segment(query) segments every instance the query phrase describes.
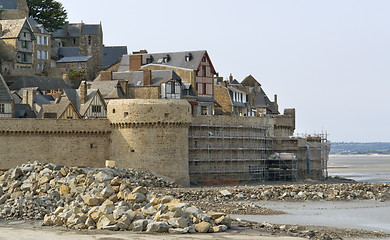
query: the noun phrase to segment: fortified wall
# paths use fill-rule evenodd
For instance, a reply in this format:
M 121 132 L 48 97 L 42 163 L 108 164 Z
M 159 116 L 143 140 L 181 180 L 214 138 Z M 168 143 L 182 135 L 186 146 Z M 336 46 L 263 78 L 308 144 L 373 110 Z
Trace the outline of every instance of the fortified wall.
M 107 160 L 115 161 L 117 167 L 142 169 L 171 179 L 184 186 L 194 183 L 212 184 L 227 181 L 258 181 L 295 180 L 305 178 L 322 178 L 326 169 L 326 159 L 321 158 L 330 152 L 321 142 L 308 140 L 304 142 L 289 135 L 295 128 L 292 117 L 262 117 L 202 116 L 192 117 L 190 104 L 184 100 L 152 99 L 128 99 L 124 100 L 113 100 L 108 103 L 107 119 L 60 120 L 54 119 L 0 119 L 0 169 L 8 169 L 27 162 L 39 161 L 71 166 L 104 167 Z M 283 154 L 284 158 L 269 158 L 276 152 Z M 286 158 L 284 153 L 289 153 L 294 157 Z
M 188 130 L 191 120 L 190 106 L 187 101 L 181 100 L 112 100 L 108 105 L 108 119 L 92 119 L 68 120 L 46 119 L 0 119 L 0 169 L 8 169 L 24 163 L 36 161 L 53 163 L 71 166 L 104 167 L 106 160 L 116 161 L 116 167 L 127 168 L 134 168 L 147 170 L 155 174 L 168 177 L 183 185 L 189 185 L 188 156 Z

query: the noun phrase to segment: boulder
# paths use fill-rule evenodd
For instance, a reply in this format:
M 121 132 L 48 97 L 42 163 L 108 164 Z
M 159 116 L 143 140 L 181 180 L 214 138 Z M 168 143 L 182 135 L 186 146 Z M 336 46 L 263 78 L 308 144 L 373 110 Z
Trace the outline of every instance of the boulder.
M 195 230 L 200 233 L 205 233 L 209 232 L 210 228 L 211 228 L 211 224 L 208 222 L 201 222 L 195 225 Z
M 152 222 L 147 225 L 147 229 L 146 232 L 150 232 L 148 233 L 155 232 L 161 233 L 165 232 L 168 232 L 169 228 L 172 228 L 169 225 L 163 222 Z

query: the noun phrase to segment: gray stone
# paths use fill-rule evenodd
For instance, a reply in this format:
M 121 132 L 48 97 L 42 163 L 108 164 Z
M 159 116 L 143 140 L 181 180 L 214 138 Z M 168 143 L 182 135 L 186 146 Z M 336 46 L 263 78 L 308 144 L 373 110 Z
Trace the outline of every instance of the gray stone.
M 15 180 L 19 178 L 19 177 L 23 175 L 23 173 L 21 169 L 19 168 L 15 168 L 12 172 L 10 178 L 12 179 L 10 180 Z
M 172 218 L 168 220 L 168 224 L 173 227 L 176 228 L 184 228 L 188 227 L 188 223 L 186 219 L 184 217 L 180 217 L 178 218 Z
M 146 220 L 137 220 L 133 222 L 132 222 L 130 227 L 132 230 L 133 231 L 142 231 L 146 230 L 147 224 L 148 226 L 148 221 Z
M 113 178 L 113 177 L 103 172 L 100 172 L 95 175 L 95 179 L 99 181 L 100 182 L 104 182 L 110 180 L 114 179 Z
M 233 194 L 231 193 L 227 190 L 221 190 L 220 193 L 224 196 L 230 196 Z
M 188 233 L 189 228 L 188 227 L 186 228 L 169 228 L 168 231 L 169 233 L 174 234 L 184 234 Z
M 195 225 L 195 227 L 196 231 L 200 233 L 205 233 L 209 232 L 210 228 L 211 228 L 211 224 L 208 222 L 201 222 Z
M 97 229 L 102 229 L 115 224 L 115 221 L 112 215 L 103 215 L 103 217 L 102 215 L 96 225 Z
M 152 222 L 147 225 L 147 228 L 146 232 L 157 232 L 159 233 L 168 232 L 169 228 L 172 228 L 169 225 L 163 222 Z

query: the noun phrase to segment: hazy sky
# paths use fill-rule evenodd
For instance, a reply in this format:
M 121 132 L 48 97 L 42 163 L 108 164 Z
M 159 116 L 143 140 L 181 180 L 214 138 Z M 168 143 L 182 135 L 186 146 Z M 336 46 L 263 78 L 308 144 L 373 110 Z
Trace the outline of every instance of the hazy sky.
M 207 50 L 217 71 L 226 78 L 230 73 L 240 82 L 250 73 L 259 81 L 270 98 L 277 94 L 281 113 L 286 108 L 296 108 L 296 133 L 319 133 L 327 131 L 331 141 L 390 141 L 390 80 L 390 1 L 368 0 L 283 0 L 195 0 L 152 0 L 144 1 L 122 0 L 59 0 L 68 12 L 69 22 L 98 23 L 102 21 L 105 45 L 126 45 L 129 52 L 146 48 L 150 52 L 160 52 L 194 50 Z

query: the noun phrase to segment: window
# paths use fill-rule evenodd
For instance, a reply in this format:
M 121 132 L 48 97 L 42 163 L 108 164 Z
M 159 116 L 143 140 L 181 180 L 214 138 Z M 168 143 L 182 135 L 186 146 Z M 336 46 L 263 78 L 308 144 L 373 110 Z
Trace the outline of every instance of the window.
M 73 38 L 73 43 L 75 46 L 76 42 L 76 38 Z
M 163 58 L 160 58 L 157 60 L 157 64 L 159 64 L 163 63 L 164 59 Z
M 206 62 L 206 57 L 204 56 L 203 55 L 202 62 Z
M 41 59 L 41 53 L 38 49 L 37 54 L 37 59 Z
M 26 41 L 22 41 L 22 48 L 28 48 L 28 42 Z
M 22 62 L 27 62 L 27 55 L 25 54 L 21 55 L 24 56 L 22 58 Z
M 46 52 L 46 60 L 50 59 L 49 58 L 49 54 L 47 50 Z
M 5 104 L 0 104 L 0 113 L 4 114 L 5 112 Z
M 48 45 L 48 37 L 43 37 L 44 41 L 43 45 L 44 43 L 44 45 Z
M 206 66 L 202 66 L 202 76 L 206 76 Z
M 25 32 L 23 32 L 24 39 L 25 38 L 27 37 L 27 33 Z
M 88 36 L 88 45 L 91 45 L 92 43 L 92 37 L 90 36 Z
M 78 68 L 82 68 L 82 63 L 80 62 L 78 62 Z
M 41 43 L 41 37 L 39 36 L 37 36 L 37 44 L 40 45 Z
M 101 106 L 92 106 L 92 112 L 95 113 L 100 113 L 101 111 Z

